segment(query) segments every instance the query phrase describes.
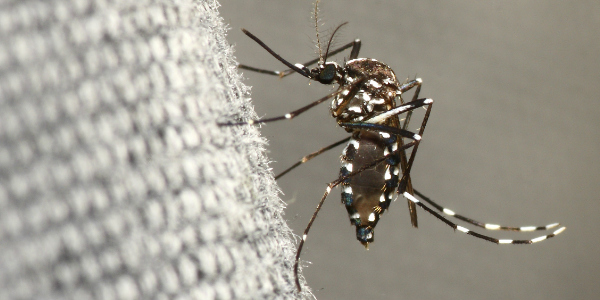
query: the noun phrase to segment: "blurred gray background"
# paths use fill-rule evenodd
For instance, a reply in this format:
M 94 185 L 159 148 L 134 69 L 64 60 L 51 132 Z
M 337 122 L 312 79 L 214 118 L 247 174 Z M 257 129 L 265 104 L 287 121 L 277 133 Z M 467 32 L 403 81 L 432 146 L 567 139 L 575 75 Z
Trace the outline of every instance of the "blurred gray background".
M 304 273 L 318 299 L 590 299 L 600 296 L 600 258 L 598 254 L 598 228 L 600 208 L 599 166 L 600 140 L 600 2 L 481 1 L 437 2 L 323 0 L 320 6 L 323 32 L 345 21 L 350 22 L 337 37 L 338 46 L 359 37 L 363 42 L 360 57 L 375 58 L 391 66 L 400 80 L 420 76 L 424 82 L 421 95 L 436 100 L 411 176 L 415 187 L 447 207 L 481 221 L 516 226 L 560 222 L 568 228 L 562 235 L 539 244 L 524 246 L 498 246 L 454 231 L 419 208 L 419 229 L 411 228 L 405 200 L 401 198 L 392 205 L 376 228 L 375 241 L 367 252 L 356 239 L 337 189 L 325 204 L 310 233 L 302 258 L 307 266 Z M 282 65 L 239 30 L 246 27 L 290 62 L 304 62 L 316 57 L 311 1 L 223 1 L 220 12 L 231 28 L 228 39 L 235 47 L 239 63 L 265 68 L 283 69 Z M 347 136 L 330 115 L 327 104 L 323 104 L 295 120 L 262 126 L 261 131 L 268 140 L 274 173 L 280 172 L 306 154 Z M 279 180 L 283 200 L 288 203 L 286 217 L 295 233 L 301 235 L 328 181 L 336 179 L 339 169 L 339 157 L 343 146 L 317 158 Z M 246 84 L 251 85 L 255 109 L 260 116 L 280 115 L 304 105 L 326 94 L 332 89 L 296 75 L 283 79 L 245 71 Z M 477 231 L 503 238 L 532 238 L 539 235 Z M 343 55 L 337 55 L 336 60 L 343 63 Z

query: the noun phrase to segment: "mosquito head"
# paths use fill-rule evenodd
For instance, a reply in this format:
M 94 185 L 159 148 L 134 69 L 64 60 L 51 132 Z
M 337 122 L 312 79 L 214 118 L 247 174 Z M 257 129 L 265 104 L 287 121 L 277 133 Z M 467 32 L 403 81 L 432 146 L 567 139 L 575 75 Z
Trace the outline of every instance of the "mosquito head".
M 327 84 L 338 83 L 342 76 L 343 69 L 335 62 L 326 62 L 323 64 L 321 64 L 310 71 L 311 78 L 323 84 Z
M 319 58 L 320 56 L 318 67 L 311 69 L 311 78 L 323 84 L 326 84 L 339 83 L 343 75 L 344 70 L 336 63 L 332 61 L 327 61 L 329 53 L 330 47 L 333 41 L 333 38 L 339 29 L 343 26 L 347 24 L 347 21 L 337 27 L 332 33 L 328 42 L 326 50 L 324 55 L 322 55 L 321 50 L 318 31 L 317 29 L 317 36 L 319 52 Z M 315 19 L 316 17 L 316 7 L 315 6 Z
M 374 241 L 374 231 L 373 227 L 369 226 L 358 226 L 357 225 L 356 230 L 357 239 L 368 249 L 368 245 Z

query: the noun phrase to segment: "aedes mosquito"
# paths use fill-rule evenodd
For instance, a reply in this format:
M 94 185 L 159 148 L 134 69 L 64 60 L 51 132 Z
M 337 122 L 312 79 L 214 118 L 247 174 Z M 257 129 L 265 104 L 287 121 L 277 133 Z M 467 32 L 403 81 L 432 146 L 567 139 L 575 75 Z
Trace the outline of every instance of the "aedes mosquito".
M 282 71 L 275 71 L 239 65 L 241 69 L 282 77 L 297 73 L 309 79 L 328 85 L 338 84 L 337 90 L 303 107 L 281 116 L 263 119 L 218 124 L 222 126 L 252 125 L 292 119 L 320 103 L 332 99 L 330 111 L 339 125 L 352 135 L 304 157 L 298 162 L 278 175 L 276 179 L 318 155 L 346 142 L 346 146 L 342 153 L 340 174 L 338 179 L 328 184 L 324 193 L 304 232 L 295 257 L 294 273 L 297 290 L 301 291 L 298 275 L 299 258 L 309 231 L 326 198 L 334 187 L 341 185 L 341 199 L 347 210 L 351 224 L 356 227 L 356 238 L 367 248 L 374 239 L 374 229 L 384 211 L 389 207 L 395 192 L 404 196 L 408 201 L 412 226 L 417 227 L 417 205 L 454 229 L 475 237 L 498 244 L 531 244 L 551 238 L 565 230 L 563 226 L 550 234 L 527 240 L 498 239 L 472 231 L 449 220 L 437 211 L 468 223 L 488 230 L 525 231 L 549 230 L 560 225 L 555 223 L 544 226 L 529 226 L 515 227 L 484 223 L 458 214 L 439 205 L 413 188 L 410 173 L 434 100 L 419 97 L 422 82 L 419 77 L 401 84 L 390 67 L 374 59 L 358 57 L 362 41 L 358 39 L 329 52 L 334 35 L 345 23 L 334 30 L 327 44 L 326 51 L 322 54 L 318 35 L 319 58 L 303 64 L 293 64 L 282 58 L 258 38 L 246 30 L 241 30 L 289 69 Z M 423 106 L 426 110 L 418 133 L 408 131 L 408 125 L 412 111 Z M 350 48 L 349 61 L 341 65 L 327 58 Z M 414 88 L 412 101 L 404 103 L 401 95 Z M 418 196 L 434 208 L 428 207 L 413 195 Z M 316 67 L 310 69 L 305 66 L 317 63 Z M 401 114 L 406 115 L 403 120 L 398 119 Z M 409 157 L 405 151 L 412 148 Z

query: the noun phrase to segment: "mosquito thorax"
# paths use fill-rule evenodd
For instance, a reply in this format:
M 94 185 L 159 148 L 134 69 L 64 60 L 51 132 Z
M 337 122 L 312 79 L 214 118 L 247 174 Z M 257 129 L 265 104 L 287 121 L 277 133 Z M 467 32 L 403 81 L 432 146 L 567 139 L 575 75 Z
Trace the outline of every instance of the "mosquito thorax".
M 364 58 L 359 58 L 347 61 L 342 72 L 343 75 L 340 81 L 339 94 L 332 100 L 331 107 L 332 116 L 336 118 L 339 122 L 361 122 L 369 119 L 374 116 L 391 109 L 395 106 L 395 99 L 400 88 L 400 84 L 391 68 L 385 64 L 374 59 Z M 363 80 L 361 84 L 356 84 L 359 80 Z

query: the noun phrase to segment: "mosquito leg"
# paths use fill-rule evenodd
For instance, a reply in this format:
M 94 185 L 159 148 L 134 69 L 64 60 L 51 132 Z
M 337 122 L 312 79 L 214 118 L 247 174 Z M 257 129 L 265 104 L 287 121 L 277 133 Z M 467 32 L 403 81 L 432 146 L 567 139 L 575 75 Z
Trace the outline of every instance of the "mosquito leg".
M 403 193 L 406 191 L 406 187 L 410 172 L 417 152 L 420 141 L 419 140 L 415 146 L 414 146 L 407 164 L 406 170 L 403 171 L 403 176 L 400 182 L 398 189 L 399 192 Z M 419 130 L 419 136 L 423 137 L 422 136 L 424 132 L 427 123 L 430 115 L 433 102 L 433 100 L 429 99 L 425 99 L 427 102 L 427 109 Z M 414 101 L 407 103 L 408 104 L 413 103 Z M 418 101 L 420 100 L 415 100 Z
M 282 172 L 276 176 L 275 177 L 276 180 L 280 178 L 297 167 L 307 162 L 317 156 L 325 152 L 342 144 L 347 142 L 352 137 L 348 137 L 346 138 L 341 140 L 337 142 L 323 148 L 317 151 L 305 156 L 300 160 L 293 165 Z
M 458 225 L 452 222 L 432 209 L 425 205 L 416 198 L 407 192 L 402 193 L 406 198 L 422 208 L 433 215 L 440 220 L 448 225 L 454 229 L 469 235 L 491 242 L 498 244 L 530 244 L 542 241 L 553 237 L 559 234 L 564 231 L 567 227 L 562 227 L 554 231 L 553 233 L 527 240 L 498 239 L 472 231 L 464 227 Z
M 252 39 L 278 60 L 287 66 L 294 71 L 305 77 L 310 78 L 310 70 L 304 66 L 302 65 L 297 66 L 292 64 L 283 58 L 275 52 L 263 42 L 261 40 L 245 29 L 242 28 L 242 30 L 246 35 Z M 275 74 L 278 75 L 280 74 Z
M 218 123 L 219 126 L 230 126 L 249 125 L 266 123 L 278 121 L 283 120 L 290 120 L 310 109 L 319 104 L 341 93 L 343 90 L 340 89 L 329 94 L 307 105 L 296 110 L 290 112 L 284 115 L 279 116 L 275 117 L 258 120 L 251 120 L 239 122 L 231 123 Z M 353 89 L 363 82 L 365 78 L 361 78 L 354 83 L 348 88 Z
M 297 71 L 301 75 L 310 78 L 309 71 L 306 67 L 314 64 L 318 62 L 320 58 L 313 59 L 303 64 L 299 64 L 293 65 L 279 56 L 258 38 L 243 28 L 242 30 L 244 33 L 255 41 L 264 48 L 276 58 L 290 68 L 282 71 L 262 69 L 249 66 L 241 64 L 238 65 L 238 68 L 249 70 L 255 72 L 271 75 L 278 76 L 282 78 L 287 76 Z M 357 56 L 360 48 L 361 42 L 357 39 L 330 52 L 329 55 L 331 56 L 341 52 L 351 47 L 352 47 L 350 59 L 357 58 L 352 56 Z
M 362 122 L 371 123 L 373 124 L 382 123 L 389 118 L 396 115 L 411 111 L 419 107 L 427 106 L 431 106 L 434 100 L 427 98 L 419 99 L 404 104 L 396 107 L 384 112 Z
M 417 87 L 415 91 L 413 96 L 412 101 L 416 101 L 418 98 L 420 92 L 422 81 L 420 78 L 415 78 L 417 79 L 408 82 L 402 85 L 399 90 L 400 94 L 401 94 L 411 89 L 416 86 Z M 418 221 L 416 207 L 415 203 L 407 200 L 411 224 L 414 228 L 418 228 Z M 400 153 L 400 164 L 404 174 L 407 167 L 408 161 L 407 156 L 405 151 Z M 404 119 L 404 122 L 401 127 L 402 129 L 407 130 L 412 114 L 412 110 L 408 111 Z M 412 181 L 408 173 L 406 181 L 406 190 L 413 195 L 414 191 L 412 184 Z M 404 105 L 403 99 L 400 95 L 400 104 Z M 399 141 L 401 146 L 403 144 L 402 140 Z
M 287 119 L 290 120 L 313 107 L 337 95 L 340 91 L 336 91 L 329 94 L 305 106 L 284 115 L 275 117 L 258 120 L 251 120 L 239 122 L 231 123 L 218 123 L 219 126 L 230 126 L 249 125 L 266 123 L 278 121 Z
M 521 227 L 504 226 L 495 224 L 485 223 L 460 215 L 449 209 L 441 206 L 432 200 L 428 197 L 416 190 L 415 191 L 416 195 L 439 211 L 449 216 L 451 216 L 467 223 L 489 230 L 494 230 L 515 231 L 524 232 L 535 231 L 548 230 L 556 227 L 560 225 L 559 223 L 554 223 L 543 226 L 519 226 Z
M 367 130 L 379 132 L 384 132 L 396 135 L 400 137 L 408 138 L 417 141 L 421 140 L 421 136 L 410 131 L 390 126 L 380 124 L 362 123 L 347 123 L 343 122 L 338 124 L 343 128 L 347 128 Z
M 353 46 L 350 54 L 349 59 L 354 59 L 358 58 L 359 53 L 361 46 L 361 42 L 359 39 L 355 39 L 352 43 Z M 333 54 L 338 53 L 334 51 L 329 54 L 331 55 L 335 55 Z

